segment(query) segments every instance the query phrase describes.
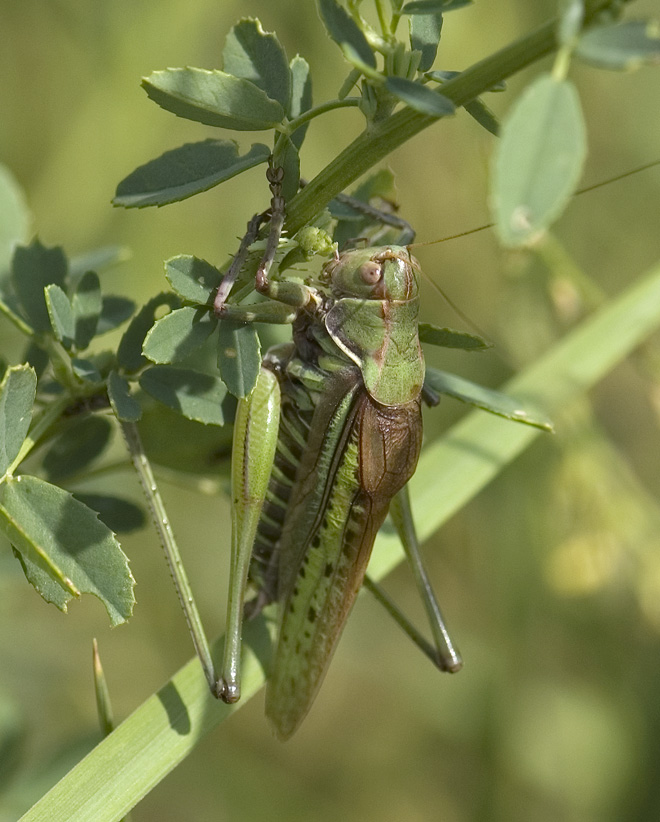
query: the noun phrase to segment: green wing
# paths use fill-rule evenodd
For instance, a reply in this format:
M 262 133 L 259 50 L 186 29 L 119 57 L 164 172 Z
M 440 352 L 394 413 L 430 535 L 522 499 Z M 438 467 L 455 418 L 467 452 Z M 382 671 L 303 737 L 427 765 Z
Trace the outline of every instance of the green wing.
M 298 475 L 283 527 L 279 551 L 279 576 L 278 599 L 281 609 L 279 637 L 266 698 L 266 711 L 279 737 L 285 739 L 292 735 L 310 708 L 325 673 L 364 576 L 376 535 L 386 515 L 391 499 L 414 473 L 421 443 L 421 416 L 419 399 L 391 409 L 375 403 L 349 369 L 331 377 L 313 416 L 308 443 L 299 465 Z

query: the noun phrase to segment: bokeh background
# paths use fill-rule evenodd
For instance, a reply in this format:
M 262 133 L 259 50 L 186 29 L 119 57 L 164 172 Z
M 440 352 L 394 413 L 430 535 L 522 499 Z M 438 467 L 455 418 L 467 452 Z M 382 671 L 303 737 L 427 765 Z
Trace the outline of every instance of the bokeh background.
M 467 665 L 454 677 L 439 675 L 370 598 L 360 598 L 314 709 L 297 735 L 284 746 L 273 740 L 258 697 L 217 730 L 134 810 L 134 820 L 425 820 L 648 821 L 660 818 L 660 478 L 656 342 L 610 375 L 586 401 L 564 410 L 554 436 L 544 436 L 426 545 L 429 568 Z M 131 259 L 103 275 L 104 290 L 143 300 L 164 287 L 162 260 L 188 252 L 222 265 L 248 218 L 268 200 L 261 167 L 191 200 L 157 210 L 121 211 L 109 205 L 117 183 L 134 167 L 183 142 L 216 135 L 212 129 L 179 120 L 147 101 L 139 77 L 166 66 L 219 67 L 224 35 L 239 16 L 255 16 L 278 35 L 290 57 L 298 51 L 311 63 L 316 102 L 333 97 L 347 71 L 309 2 L 132 0 L 97 3 L 74 0 L 5 0 L 0 6 L 0 156 L 23 186 L 42 242 L 63 245 L 72 256 L 108 242 L 131 248 Z M 123 540 L 138 584 L 136 613 L 128 625 L 111 630 L 97 600 L 74 602 L 66 616 L 44 603 L 27 584 L 6 543 L 0 549 L 0 820 L 14 820 L 98 738 L 91 670 L 91 638 L 97 636 L 117 718 L 124 718 L 192 655 L 189 639 L 156 538 L 148 528 Z M 494 387 L 546 348 L 581 315 L 574 266 L 607 294 L 618 294 L 659 257 L 660 172 L 657 168 L 577 197 L 557 227 L 552 257 L 504 253 L 489 231 L 417 250 L 425 271 L 497 345 L 493 353 L 434 355 L 436 363 Z M 416 227 L 419 241 L 433 241 L 487 223 L 488 163 L 494 140 L 463 113 L 417 136 L 388 160 L 397 180 L 401 212 Z M 584 184 L 597 183 L 660 157 L 659 77 L 651 68 L 632 74 L 607 73 L 575 64 L 570 73 L 580 88 L 591 137 Z M 222 631 L 226 595 L 227 500 L 164 481 L 163 491 L 210 634 Z M 448 15 L 437 67 L 460 70 L 551 16 L 554 0 L 491 2 Z M 302 153 L 304 177 L 316 174 L 362 127 L 361 116 L 351 109 L 312 124 Z M 402 566 L 386 583 L 406 610 L 422 618 L 409 572 Z M 462 326 L 429 283 L 423 300 L 427 320 Z M 448 401 L 427 416 L 427 437 L 435 437 L 465 411 Z M 489 95 L 489 104 L 500 114 L 546 62 L 511 80 L 506 94 Z M 131 472 L 119 467 L 97 487 L 139 495 Z M 17 340 L 5 322 L 0 327 L 1 350 L 14 353 Z M 631 16 L 658 13 L 656 2 L 632 3 Z M 243 134 L 243 146 L 260 136 Z

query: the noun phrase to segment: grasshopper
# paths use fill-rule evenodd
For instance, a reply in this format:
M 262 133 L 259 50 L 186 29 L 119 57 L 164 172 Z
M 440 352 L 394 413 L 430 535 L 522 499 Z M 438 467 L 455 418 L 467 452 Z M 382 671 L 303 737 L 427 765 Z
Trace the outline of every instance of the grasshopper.
M 283 204 L 279 195 L 281 175 L 271 169 L 269 179 L 273 191 L 270 238 L 255 280 L 256 290 L 272 302 L 246 308 L 224 303 L 232 283 L 223 282 L 214 306 L 218 317 L 261 322 L 291 322 L 293 342 L 271 348 L 264 358 L 256 387 L 247 399 L 239 401 L 234 431 L 232 469 L 232 549 L 227 634 L 222 672 L 216 694 L 228 703 L 240 699 L 240 661 L 242 621 L 274 601 L 279 605 L 278 637 L 266 695 L 266 713 L 280 739 L 291 737 L 313 702 L 363 580 L 376 536 L 392 504 L 393 519 L 416 573 L 431 620 L 436 649 L 430 654 L 440 669 L 455 672 L 463 665 L 448 633 L 420 560 L 405 488 L 416 467 L 422 440 L 422 400 L 434 405 L 438 398 L 424 387 L 425 368 L 418 330 L 420 265 L 405 245 L 393 245 L 345 250 L 325 265 L 315 285 L 269 279 L 268 272 L 282 222 Z M 248 579 L 257 590 L 254 598 L 245 603 Z M 227 274 L 232 280 L 241 264 Z

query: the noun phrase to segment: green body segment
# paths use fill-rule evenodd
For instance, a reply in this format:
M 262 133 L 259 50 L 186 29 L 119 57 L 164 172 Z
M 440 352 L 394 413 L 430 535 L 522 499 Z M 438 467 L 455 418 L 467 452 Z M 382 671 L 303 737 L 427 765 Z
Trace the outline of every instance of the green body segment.
M 336 345 L 360 367 L 365 388 L 373 399 L 384 405 L 398 406 L 418 397 L 424 380 L 424 362 L 418 335 L 419 291 L 420 266 L 405 247 L 387 247 L 382 249 L 365 249 L 348 253 L 326 267 L 326 273 L 338 298 L 325 317 L 326 330 Z
M 399 301 L 386 304 L 382 301 L 374 301 L 376 306 L 354 298 L 343 298 L 331 309 L 326 320 L 326 325 L 335 343 L 360 366 L 365 387 L 371 396 L 383 405 L 396 406 L 418 397 L 424 380 L 424 363 L 417 333 L 419 308 L 417 300 Z
M 318 689 L 362 581 L 373 545 L 392 498 L 415 472 L 421 444 L 421 395 L 424 367 L 417 331 L 418 265 L 405 248 L 391 247 L 347 252 L 325 267 L 320 281 L 330 289 L 316 302 L 322 309 L 300 311 L 294 326 L 294 345 L 268 354 L 264 363 L 278 378 L 281 394 L 279 433 L 268 489 L 256 533 L 249 574 L 259 593 L 246 609 L 254 614 L 270 601 L 277 600 L 280 611 L 279 636 L 267 689 L 266 711 L 279 737 L 288 739 L 305 716 Z

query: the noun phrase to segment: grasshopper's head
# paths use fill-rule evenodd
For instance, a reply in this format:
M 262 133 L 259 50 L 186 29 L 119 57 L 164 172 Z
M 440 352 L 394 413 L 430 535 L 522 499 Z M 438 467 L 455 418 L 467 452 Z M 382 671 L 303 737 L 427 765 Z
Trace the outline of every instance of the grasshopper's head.
M 369 300 L 404 301 L 414 299 L 418 296 L 419 288 L 420 267 L 418 262 L 410 253 L 405 246 L 384 246 L 350 250 L 339 255 L 338 259 L 325 264 L 320 279 L 330 286 L 335 298 L 353 297 Z
M 325 329 L 338 348 L 360 367 L 366 390 L 373 399 L 385 406 L 401 405 L 418 399 L 424 379 L 424 363 L 418 335 L 419 288 L 420 266 L 404 246 L 387 246 L 347 251 L 323 268 L 321 281 L 330 286 L 334 300 L 325 317 Z

